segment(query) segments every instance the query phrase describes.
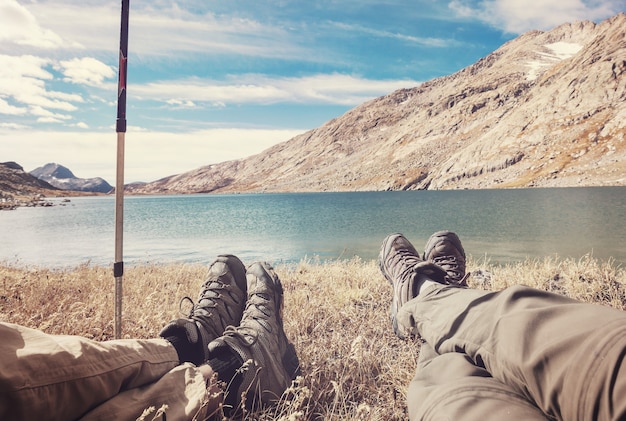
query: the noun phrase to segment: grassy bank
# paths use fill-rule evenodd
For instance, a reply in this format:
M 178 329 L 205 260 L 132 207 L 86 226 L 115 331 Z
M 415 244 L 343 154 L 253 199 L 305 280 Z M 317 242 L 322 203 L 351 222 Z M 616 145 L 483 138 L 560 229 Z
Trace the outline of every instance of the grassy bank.
M 302 261 L 297 266 L 276 266 L 285 290 L 285 328 L 299 353 L 303 376 L 292 400 L 262 414 L 249 414 L 249 419 L 406 420 L 405 390 L 414 372 L 419 351 L 419 340 L 406 342 L 396 338 L 390 328 L 388 313 L 391 289 L 380 273 L 375 261 L 354 260 L 328 262 Z M 111 339 L 113 335 L 114 293 L 111 269 L 86 265 L 64 270 L 15 267 L 9 264 L 0 264 L 0 321 L 21 324 L 55 334 L 76 334 L 99 340 Z M 626 309 L 626 272 L 614 264 L 586 257 L 579 260 L 562 260 L 551 258 L 501 266 L 482 261 L 470 261 L 468 267 L 473 273 L 469 281 L 471 287 L 498 290 L 514 284 L 523 284 L 569 296 L 583 301 L 599 303 L 621 309 Z M 123 331 L 127 338 L 154 338 L 166 321 L 179 317 L 179 300 L 186 295 L 195 299 L 206 270 L 202 265 L 149 265 L 127 268 L 125 275 Z

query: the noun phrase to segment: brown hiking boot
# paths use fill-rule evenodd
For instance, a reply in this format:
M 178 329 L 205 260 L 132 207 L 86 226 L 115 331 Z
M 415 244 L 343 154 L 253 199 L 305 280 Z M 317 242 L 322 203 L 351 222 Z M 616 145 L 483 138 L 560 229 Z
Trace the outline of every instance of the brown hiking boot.
M 424 260 L 432 262 L 442 267 L 447 273 L 445 283 L 458 286 L 467 286 L 467 279 L 470 274 L 466 274 L 466 256 L 459 237 L 453 232 L 449 231 L 440 231 L 433 234 L 427 242 L 424 255 Z
M 378 261 L 379 267 L 384 276 L 391 284 L 393 288 L 393 296 L 390 311 L 390 315 L 394 332 L 401 337 L 405 336 L 399 332 L 396 317 L 398 311 L 404 304 L 418 295 L 419 285 L 418 275 L 424 275 L 430 279 L 441 283 L 445 280 L 446 273 L 441 267 L 431 262 L 423 261 L 414 247 L 402 234 L 396 233 L 385 238 L 382 245 Z
M 292 382 L 300 373 L 299 361 L 294 346 L 288 341 L 283 328 L 282 314 L 283 302 L 283 290 L 281 282 L 271 266 L 267 263 L 255 263 L 248 268 L 247 277 L 248 299 L 241 322 L 238 327 L 229 327 L 222 336 L 209 344 L 209 353 L 219 354 L 225 346 L 240 356 L 244 364 L 240 370 L 242 377 L 236 390 L 228 390 L 227 393 L 236 393 L 236 410 L 245 407 L 251 409 L 278 401 Z
M 194 305 L 187 317 L 171 321 L 168 325 L 163 328 L 159 335 L 173 343 L 179 354 L 181 361 L 187 361 L 199 365 L 205 362 L 208 358 L 208 344 L 216 338 L 222 335 L 229 325 L 238 325 L 241 319 L 245 305 L 247 287 L 246 283 L 245 266 L 235 255 L 221 255 L 210 265 L 207 277 L 202 286 L 196 304 L 188 297 L 184 297 L 180 302 L 189 301 Z

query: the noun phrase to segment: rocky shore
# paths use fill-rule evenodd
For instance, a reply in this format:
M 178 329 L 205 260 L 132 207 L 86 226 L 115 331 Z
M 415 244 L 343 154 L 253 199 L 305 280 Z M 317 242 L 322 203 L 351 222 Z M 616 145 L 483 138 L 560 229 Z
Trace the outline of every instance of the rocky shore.
M 0 195 L 0 210 L 14 210 L 20 207 L 50 207 L 56 204 L 52 201 L 48 200 L 43 194 L 37 194 L 33 196 L 21 196 L 15 197 L 8 195 Z

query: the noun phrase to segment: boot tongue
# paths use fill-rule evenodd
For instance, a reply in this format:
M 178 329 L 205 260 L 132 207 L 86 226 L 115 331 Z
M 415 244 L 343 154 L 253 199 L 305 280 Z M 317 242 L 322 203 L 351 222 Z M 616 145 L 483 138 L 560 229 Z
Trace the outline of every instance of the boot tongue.
M 443 268 L 436 264 L 431 262 L 421 262 L 416 265 L 414 270 L 416 274 L 424 275 L 430 279 L 434 281 L 443 284 L 449 283 L 446 280 L 447 272 Z
M 249 299 L 255 297 L 259 297 L 265 301 L 270 301 L 272 296 L 273 296 L 273 292 L 267 283 L 258 277 L 254 277 L 254 279 L 248 279 L 248 287 L 247 285 Z

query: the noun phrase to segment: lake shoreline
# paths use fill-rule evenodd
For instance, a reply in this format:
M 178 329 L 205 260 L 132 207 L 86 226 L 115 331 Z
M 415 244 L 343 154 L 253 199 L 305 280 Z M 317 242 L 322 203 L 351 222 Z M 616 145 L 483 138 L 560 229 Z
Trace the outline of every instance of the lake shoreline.
M 237 254 L 246 260 L 266 260 L 272 262 L 293 264 L 308 256 L 328 260 L 358 256 L 364 259 L 376 258 L 382 241 L 389 234 L 400 231 L 420 250 L 433 232 L 450 229 L 460 236 L 467 254 L 501 263 L 522 261 L 527 257 L 557 256 L 581 258 L 588 254 L 601 259 L 614 259 L 626 265 L 626 187 L 600 188 L 451 191 L 381 192 L 156 196 L 132 196 L 125 199 L 123 259 L 127 265 L 155 262 L 206 263 L 219 253 Z M 4 237 L 0 247 L 0 260 L 53 267 L 68 266 L 85 263 L 107 265 L 113 261 L 115 200 L 110 196 L 70 197 L 71 202 L 64 203 L 62 198 L 51 200 L 57 205 L 46 208 L 27 208 L 0 214 L 0 230 Z

